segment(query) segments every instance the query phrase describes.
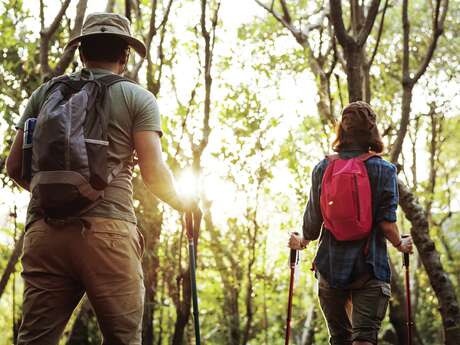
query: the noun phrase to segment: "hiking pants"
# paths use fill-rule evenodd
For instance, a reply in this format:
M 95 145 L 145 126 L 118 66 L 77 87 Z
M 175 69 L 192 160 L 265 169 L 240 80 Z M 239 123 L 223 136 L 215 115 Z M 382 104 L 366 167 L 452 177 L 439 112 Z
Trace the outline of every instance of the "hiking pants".
M 140 345 L 144 297 L 143 273 L 141 263 L 144 245 L 142 235 L 138 232 L 135 224 L 119 220 L 95 217 L 89 217 L 84 219 L 92 225 L 84 227 L 80 222 L 58 226 L 50 226 L 42 220 L 34 222 L 25 233 L 22 261 L 24 285 L 23 318 L 18 337 L 17 345 L 57 345 L 68 320 L 85 292 L 96 314 L 105 345 Z
M 320 305 L 328 326 L 331 345 L 352 345 L 352 341 L 365 341 L 377 344 L 378 333 L 389 303 L 390 295 L 390 285 L 391 284 L 368 277 L 364 277 L 358 280 L 346 288 L 331 288 L 325 279 L 321 277 L 318 272 L 318 292 Z

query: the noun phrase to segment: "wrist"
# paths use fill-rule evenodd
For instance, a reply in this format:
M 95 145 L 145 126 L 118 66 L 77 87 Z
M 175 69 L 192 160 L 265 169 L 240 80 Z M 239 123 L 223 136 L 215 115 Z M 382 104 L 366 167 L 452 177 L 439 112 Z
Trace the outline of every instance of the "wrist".
M 392 244 L 395 248 L 399 249 L 401 247 L 402 243 L 402 239 L 400 238 L 398 243 L 394 244 L 393 242 Z
M 187 206 L 185 202 L 177 193 L 177 192 L 174 191 L 169 193 L 162 198 L 159 199 L 161 199 L 168 204 L 173 208 L 179 212 L 184 212 L 187 210 Z
M 300 241 L 300 245 L 301 249 L 305 249 L 307 246 L 309 242 L 309 241 L 303 238 L 301 238 Z

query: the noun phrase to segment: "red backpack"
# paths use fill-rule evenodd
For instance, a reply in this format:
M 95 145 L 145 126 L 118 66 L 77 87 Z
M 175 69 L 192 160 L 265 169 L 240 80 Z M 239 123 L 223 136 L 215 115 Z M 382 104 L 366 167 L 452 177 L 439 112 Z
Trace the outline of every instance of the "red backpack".
M 364 162 L 377 154 L 373 153 L 367 153 L 360 156 L 349 159 L 340 159 L 339 155 L 332 155 L 327 157 L 329 163 L 325 171 L 322 181 L 322 187 L 320 199 L 320 206 L 324 221 L 324 225 L 334 236 L 338 241 L 349 241 L 363 239 L 369 236 L 372 228 L 372 198 L 370 184 L 367 169 Z

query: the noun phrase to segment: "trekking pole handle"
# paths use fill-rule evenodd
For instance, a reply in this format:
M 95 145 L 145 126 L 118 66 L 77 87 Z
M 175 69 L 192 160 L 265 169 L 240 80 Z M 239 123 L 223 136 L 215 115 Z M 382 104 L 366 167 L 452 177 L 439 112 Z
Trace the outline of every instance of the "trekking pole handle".
M 298 261 L 298 250 L 294 249 L 291 249 L 290 252 L 290 267 L 293 267 L 297 265 Z M 297 232 L 293 232 L 293 234 L 298 235 L 300 234 Z
M 403 264 L 405 267 L 409 267 L 409 253 L 403 253 Z M 409 235 L 405 234 L 404 234 L 400 237 L 405 238 L 409 237 Z

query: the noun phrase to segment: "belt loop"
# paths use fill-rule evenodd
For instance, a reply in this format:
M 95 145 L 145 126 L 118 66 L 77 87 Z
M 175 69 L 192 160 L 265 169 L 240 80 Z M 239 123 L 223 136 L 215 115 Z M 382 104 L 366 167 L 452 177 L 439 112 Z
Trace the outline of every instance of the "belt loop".
M 86 232 L 86 231 L 91 229 L 91 223 L 85 219 L 81 218 L 79 220 L 82 228 L 81 230 L 81 234 L 83 238 L 85 238 Z

